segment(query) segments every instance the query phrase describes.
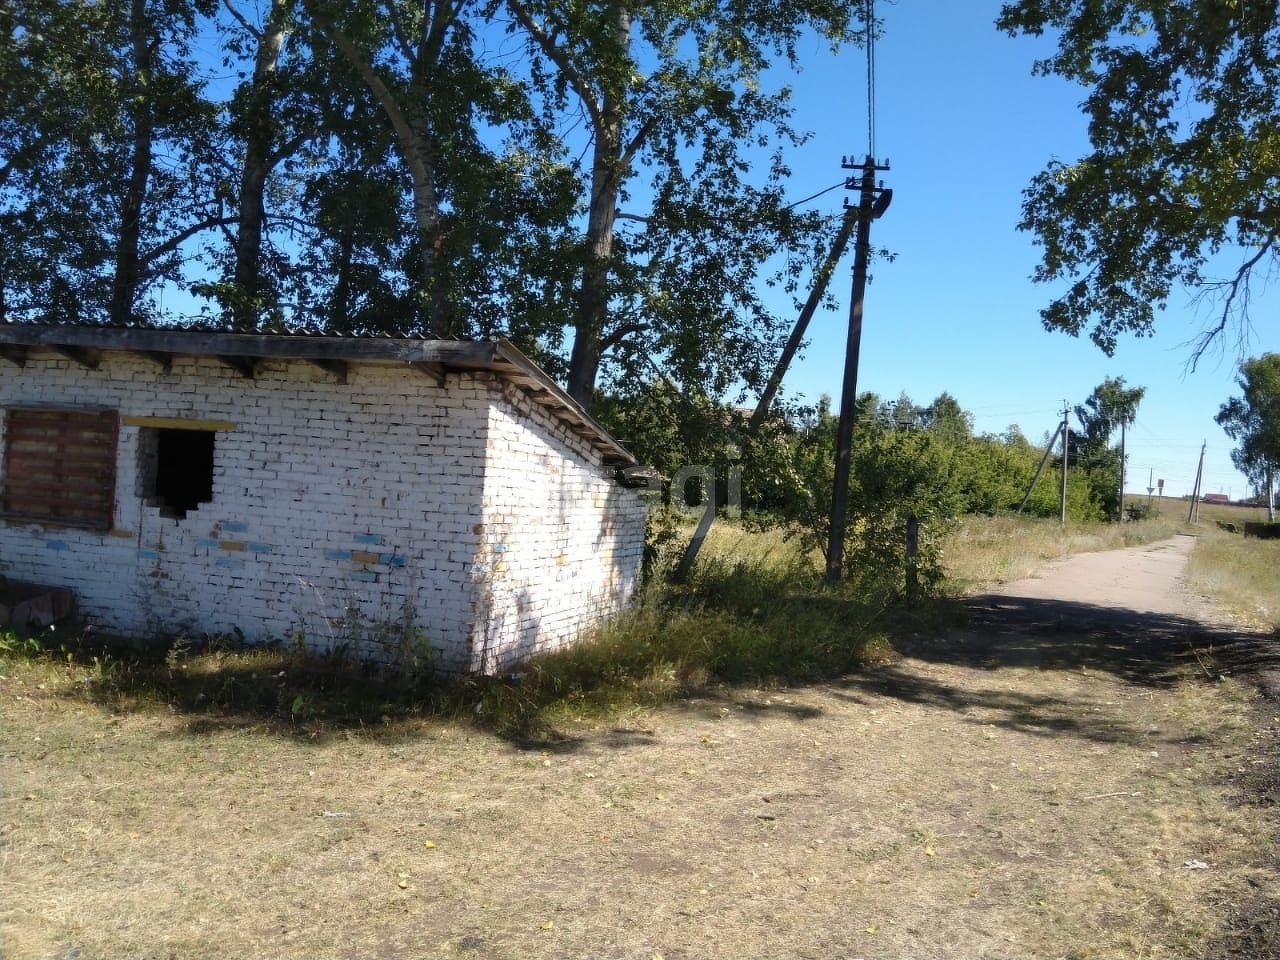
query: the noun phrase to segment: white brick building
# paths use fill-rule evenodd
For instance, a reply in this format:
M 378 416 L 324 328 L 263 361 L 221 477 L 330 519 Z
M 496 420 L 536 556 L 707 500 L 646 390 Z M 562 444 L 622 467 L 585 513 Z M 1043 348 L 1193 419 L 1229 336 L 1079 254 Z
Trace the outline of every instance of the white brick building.
M 148 636 L 241 634 L 250 642 L 302 638 L 315 649 L 346 645 L 361 655 L 397 660 L 427 640 L 444 669 L 499 673 L 532 652 L 562 646 L 623 605 L 638 585 L 646 511 L 639 494 L 618 484 L 614 473 L 635 459 L 510 343 L 237 334 L 168 330 L 0 324 L 0 577 L 73 589 L 83 618 L 112 631 Z

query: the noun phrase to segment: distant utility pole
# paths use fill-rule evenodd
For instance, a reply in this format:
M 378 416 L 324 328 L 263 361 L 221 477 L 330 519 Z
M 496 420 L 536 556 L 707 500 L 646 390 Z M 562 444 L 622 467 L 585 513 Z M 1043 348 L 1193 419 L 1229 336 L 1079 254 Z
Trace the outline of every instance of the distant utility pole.
M 1125 520 L 1124 506 L 1124 496 L 1126 465 L 1126 445 L 1125 441 L 1126 435 L 1127 412 L 1121 420 L 1120 465 L 1120 478 L 1118 506 L 1119 515 L 1117 519 L 1121 522 Z
M 1207 441 L 1203 441 L 1192 495 L 1188 519 L 1188 523 L 1194 522 L 1198 522 L 1199 518 L 1198 513 L 1198 503 L 1200 491 L 1204 458 L 1207 445 Z
M 1065 526 L 1067 514 L 1068 470 L 1069 444 L 1069 406 L 1064 399 L 1064 406 L 1062 426 L 1062 472 L 1061 495 L 1060 523 Z
M 838 430 L 827 556 L 826 581 L 833 584 L 841 579 L 844 539 L 846 529 L 852 441 L 856 411 L 856 392 L 865 290 L 870 249 L 870 224 L 887 210 L 892 198 L 892 191 L 876 184 L 875 173 L 889 170 L 887 162 L 881 165 L 869 154 L 861 165 L 861 177 L 848 177 L 845 182 L 846 189 L 859 191 L 859 197 L 852 293 L 849 317 L 849 328 Z M 858 169 L 857 165 L 842 157 L 842 169 Z

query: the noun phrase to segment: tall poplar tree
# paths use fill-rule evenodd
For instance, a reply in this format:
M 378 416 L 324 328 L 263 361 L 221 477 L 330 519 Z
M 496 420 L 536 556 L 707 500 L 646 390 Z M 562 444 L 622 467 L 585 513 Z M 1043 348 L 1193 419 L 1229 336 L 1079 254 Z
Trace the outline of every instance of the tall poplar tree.
M 532 58 L 528 77 L 549 130 L 570 129 L 572 117 L 586 119 L 581 142 L 565 139 L 565 154 L 586 158 L 574 166 L 584 217 L 571 321 L 573 330 L 567 378 L 568 393 L 589 406 L 606 356 L 647 364 L 656 356 L 675 367 L 686 385 L 718 390 L 737 377 L 753 383 L 763 377 L 751 367 L 775 352 L 781 326 L 752 293 L 771 258 L 782 257 L 784 277 L 810 257 L 821 222 L 796 215 L 784 197 L 788 172 L 781 150 L 805 139 L 790 126 L 789 90 L 765 82 L 770 66 L 798 64 L 797 41 L 811 31 L 838 45 L 859 39 L 861 5 L 815 0 L 721 4 L 666 0 L 610 0 L 598 6 L 555 0 L 504 0 L 515 34 L 523 37 Z M 754 178 L 755 156 L 775 150 Z M 637 227 L 619 233 L 619 216 Z
M 1280 466 L 1280 354 L 1266 353 L 1259 357 L 1248 359 L 1241 363 L 1237 384 L 1241 390 L 1241 396 L 1232 398 L 1222 405 L 1215 420 L 1238 445 L 1232 452 L 1232 461 L 1257 488 L 1265 491 L 1270 520 L 1276 518 L 1273 492 L 1275 475 Z
M 189 45 L 201 21 L 212 13 L 213 0 L 135 0 L 111 5 L 77 0 L 25 0 L 8 6 L 0 56 L 5 120 L 0 125 L 0 221 L 20 241 L 0 252 L 0 285 L 5 314 L 12 319 L 150 321 L 158 315 L 150 293 L 184 278 L 184 244 L 201 231 L 226 223 L 211 192 L 207 166 L 219 150 L 215 108 L 207 101 Z

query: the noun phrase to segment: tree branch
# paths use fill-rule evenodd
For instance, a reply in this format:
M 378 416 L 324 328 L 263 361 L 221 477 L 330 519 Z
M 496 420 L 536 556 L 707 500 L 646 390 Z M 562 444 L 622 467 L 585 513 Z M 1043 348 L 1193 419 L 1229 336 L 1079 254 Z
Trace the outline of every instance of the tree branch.
M 595 92 L 586 79 L 572 64 L 561 48 L 557 46 L 553 38 L 544 28 L 537 24 L 527 9 L 517 0 L 506 0 L 507 7 L 530 35 L 542 51 L 555 65 L 572 87 L 590 114 L 594 125 L 598 130 L 604 121 L 602 108 L 594 96 Z
M 140 258 L 141 263 L 148 266 L 161 257 L 176 250 L 187 240 L 202 231 L 208 229 L 233 225 L 239 221 L 236 217 L 219 216 L 206 219 L 193 224 L 158 246 L 151 249 Z
M 395 2 L 384 4 L 392 27 L 393 39 L 411 70 L 417 59 L 413 48 L 410 44 Z
M 617 346 L 627 337 L 633 334 L 643 333 L 650 328 L 649 324 L 637 322 L 631 322 L 621 325 L 607 336 L 603 336 L 600 341 L 601 352 L 605 352 Z
M 384 110 L 404 150 L 408 162 L 412 165 L 412 159 L 416 154 L 416 140 L 409 120 L 392 93 L 370 62 L 344 33 L 336 28 L 317 8 L 317 0 L 302 0 L 304 6 L 321 32 L 333 42 L 357 71 Z
M 625 146 L 620 157 L 620 169 L 629 169 L 632 161 L 656 125 L 656 117 L 651 117 Z
M 1234 277 L 1225 283 L 1227 291 L 1218 323 L 1201 334 L 1191 356 L 1190 367 L 1193 371 L 1209 347 L 1225 330 L 1231 319 L 1233 307 L 1238 297 L 1242 302 L 1240 309 L 1242 320 L 1247 323 L 1249 281 L 1252 270 L 1269 254 L 1275 254 L 1277 242 L 1280 238 L 1280 229 L 1272 229 L 1258 251 L 1238 268 Z
M 223 0 L 223 6 L 248 34 L 260 42 L 262 37 L 261 31 L 252 25 L 247 19 L 231 2 L 231 0 Z

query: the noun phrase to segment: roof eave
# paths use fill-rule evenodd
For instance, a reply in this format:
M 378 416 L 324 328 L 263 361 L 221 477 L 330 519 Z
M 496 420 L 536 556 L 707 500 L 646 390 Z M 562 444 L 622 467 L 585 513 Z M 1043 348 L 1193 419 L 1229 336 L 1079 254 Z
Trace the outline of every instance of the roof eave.
M 154 328 L 0 323 L 0 347 L 17 348 L 25 358 L 25 348 L 40 346 L 57 350 L 130 352 L 163 359 L 166 366 L 173 355 L 208 356 L 246 360 L 297 360 L 333 364 L 380 362 L 435 365 L 446 370 L 490 371 L 506 378 L 532 395 L 543 397 L 542 405 L 599 453 L 604 463 L 611 466 L 633 466 L 639 461 L 540 368 L 508 340 L 478 341 L 324 335 L 270 334 Z

